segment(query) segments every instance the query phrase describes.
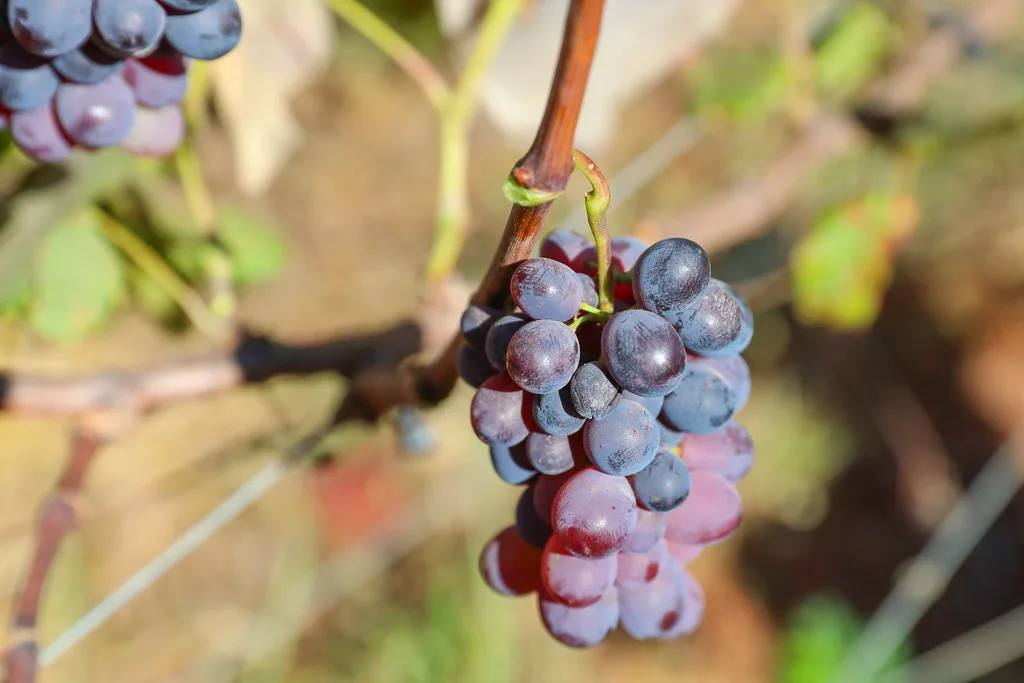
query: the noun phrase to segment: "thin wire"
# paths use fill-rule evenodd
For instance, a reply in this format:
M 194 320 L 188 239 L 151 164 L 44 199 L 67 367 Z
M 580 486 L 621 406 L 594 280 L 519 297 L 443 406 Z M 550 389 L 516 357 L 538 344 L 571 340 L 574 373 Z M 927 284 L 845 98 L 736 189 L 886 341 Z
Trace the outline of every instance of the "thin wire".
M 1024 640 L 1020 637 L 1024 629 L 1024 605 L 1015 609 L 940 646 L 912 660 L 901 667 L 880 677 L 876 683 L 970 683 L 995 670 L 1024 656 Z
M 952 577 L 1019 490 L 1022 479 L 1022 467 L 1014 460 L 1014 450 L 1024 433 L 1024 428 L 1019 428 L 1002 445 L 978 475 L 966 493 L 961 497 L 919 555 L 912 561 L 866 626 L 831 679 L 835 683 L 860 683 L 873 680 L 910 634 L 915 625 L 944 590 Z

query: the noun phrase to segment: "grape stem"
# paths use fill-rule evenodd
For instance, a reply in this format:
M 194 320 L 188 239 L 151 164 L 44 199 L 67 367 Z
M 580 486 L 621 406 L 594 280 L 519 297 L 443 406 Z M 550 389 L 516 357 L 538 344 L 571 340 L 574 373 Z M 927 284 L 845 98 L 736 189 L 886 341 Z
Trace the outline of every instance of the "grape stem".
M 575 169 L 581 172 L 591 184 L 592 190 L 585 195 L 585 205 L 588 221 L 594 238 L 597 255 L 599 307 L 602 312 L 611 312 L 615 309 L 613 296 L 614 280 L 610 277 L 611 259 L 611 247 L 607 229 L 607 213 L 611 200 L 610 188 L 604 175 L 593 160 L 579 150 L 573 150 L 573 158 Z

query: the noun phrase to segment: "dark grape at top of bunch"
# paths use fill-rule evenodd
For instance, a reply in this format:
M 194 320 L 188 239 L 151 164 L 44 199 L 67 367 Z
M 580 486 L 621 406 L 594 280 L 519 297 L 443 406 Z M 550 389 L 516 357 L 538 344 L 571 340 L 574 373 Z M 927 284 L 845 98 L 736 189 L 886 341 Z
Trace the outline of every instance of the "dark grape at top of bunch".
M 138 156 L 165 156 L 173 152 L 184 138 L 185 122 L 181 106 L 187 83 L 188 60 L 217 60 L 235 48 L 241 38 L 242 20 L 237 0 L 9 0 L 0 4 L 7 12 L 0 19 L 0 126 L 9 127 L 13 141 L 29 156 L 41 162 L 58 162 L 67 158 L 75 148 L 94 149 L 118 145 Z
M 492 465 L 503 482 L 525 486 L 515 512 L 515 525 L 503 530 L 483 551 L 480 567 L 487 584 L 503 595 L 537 594 L 543 625 L 559 641 L 574 648 L 595 646 L 618 626 L 635 638 L 672 639 L 692 632 L 702 620 L 704 593 L 685 568 L 706 546 L 723 541 L 739 526 L 743 506 L 735 485 L 753 465 L 754 449 L 748 433 L 734 418 L 750 396 L 750 371 L 741 355 L 753 335 L 753 315 L 738 294 L 724 282 L 713 279 L 707 253 L 693 241 L 674 237 L 648 247 L 635 238 L 611 238 L 606 298 L 598 295 L 598 249 L 575 231 L 556 230 L 542 242 L 539 257 L 522 262 L 511 277 L 508 308 L 468 307 L 461 321 L 464 344 L 457 357 L 459 374 L 477 390 L 470 415 L 477 436 L 489 445 Z

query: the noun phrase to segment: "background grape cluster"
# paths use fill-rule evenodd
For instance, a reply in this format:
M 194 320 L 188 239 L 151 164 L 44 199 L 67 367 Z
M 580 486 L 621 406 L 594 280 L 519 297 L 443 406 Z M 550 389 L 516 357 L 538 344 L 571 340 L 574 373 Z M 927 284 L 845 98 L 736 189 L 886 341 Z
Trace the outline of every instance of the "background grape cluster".
M 504 595 L 538 594 L 542 623 L 557 640 L 574 647 L 595 646 L 619 626 L 635 639 L 675 638 L 693 631 L 702 619 L 703 590 L 685 568 L 706 546 L 726 539 L 739 525 L 743 506 L 735 485 L 751 468 L 755 451 L 748 432 L 732 418 L 750 396 L 750 370 L 740 355 L 753 337 L 753 319 L 749 308 L 729 285 L 711 278 L 708 257 L 697 243 L 677 237 L 648 246 L 634 237 L 611 240 L 616 313 L 586 315 L 581 306 L 598 307 L 595 246 L 576 232 L 561 229 L 550 234 L 541 246 L 541 256 L 523 262 L 512 275 L 510 312 L 471 306 L 461 319 L 464 343 L 457 361 L 461 377 L 476 388 L 470 417 L 477 436 L 488 445 L 495 472 L 507 483 L 526 486 L 517 505 L 514 525 L 503 530 L 483 548 L 479 569 L 491 588 Z
M 2 0 L 0 30 L 0 101 L 3 124 L 9 126 L 13 140 L 26 154 L 43 163 L 65 160 L 75 147 L 94 149 L 119 145 L 137 155 L 165 156 L 180 144 L 186 126 L 180 104 L 185 94 L 189 59 L 212 60 L 224 56 L 239 43 L 242 18 L 236 0 Z

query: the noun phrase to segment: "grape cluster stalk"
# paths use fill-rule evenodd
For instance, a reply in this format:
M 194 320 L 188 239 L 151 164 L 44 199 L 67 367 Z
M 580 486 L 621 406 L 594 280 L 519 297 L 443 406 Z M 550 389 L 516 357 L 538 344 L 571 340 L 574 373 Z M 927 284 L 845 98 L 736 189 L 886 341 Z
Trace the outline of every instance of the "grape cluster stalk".
M 477 390 L 471 405 L 471 424 L 478 438 L 489 446 L 493 467 L 503 482 L 524 487 L 515 511 L 515 523 L 498 533 L 483 549 L 479 568 L 489 587 L 506 596 L 537 595 L 542 623 L 553 637 L 571 647 L 595 647 L 619 626 L 635 639 L 672 639 L 694 632 L 702 618 L 705 596 L 686 566 L 707 546 L 727 539 L 739 525 L 743 505 L 735 485 L 753 465 L 754 447 L 748 431 L 733 419 L 750 395 L 750 370 L 741 355 L 753 336 L 753 315 L 741 297 L 728 284 L 712 278 L 707 253 L 695 242 L 675 237 L 649 245 L 629 236 L 610 239 L 610 272 L 598 276 L 599 248 L 574 230 L 556 230 L 543 240 L 539 257 L 523 261 L 512 274 L 508 310 L 469 306 L 462 318 L 463 345 L 458 356 L 459 375 Z M 615 301 L 604 301 L 598 293 L 604 281 Z
M 242 22 L 237 0 L 0 0 L 0 125 L 8 127 L 15 144 L 29 156 L 40 162 L 58 162 L 67 158 L 74 148 L 97 149 L 119 145 L 139 156 L 167 156 L 179 146 L 185 133 L 185 120 L 180 104 L 185 94 L 190 60 L 215 60 L 229 53 L 240 41 Z

